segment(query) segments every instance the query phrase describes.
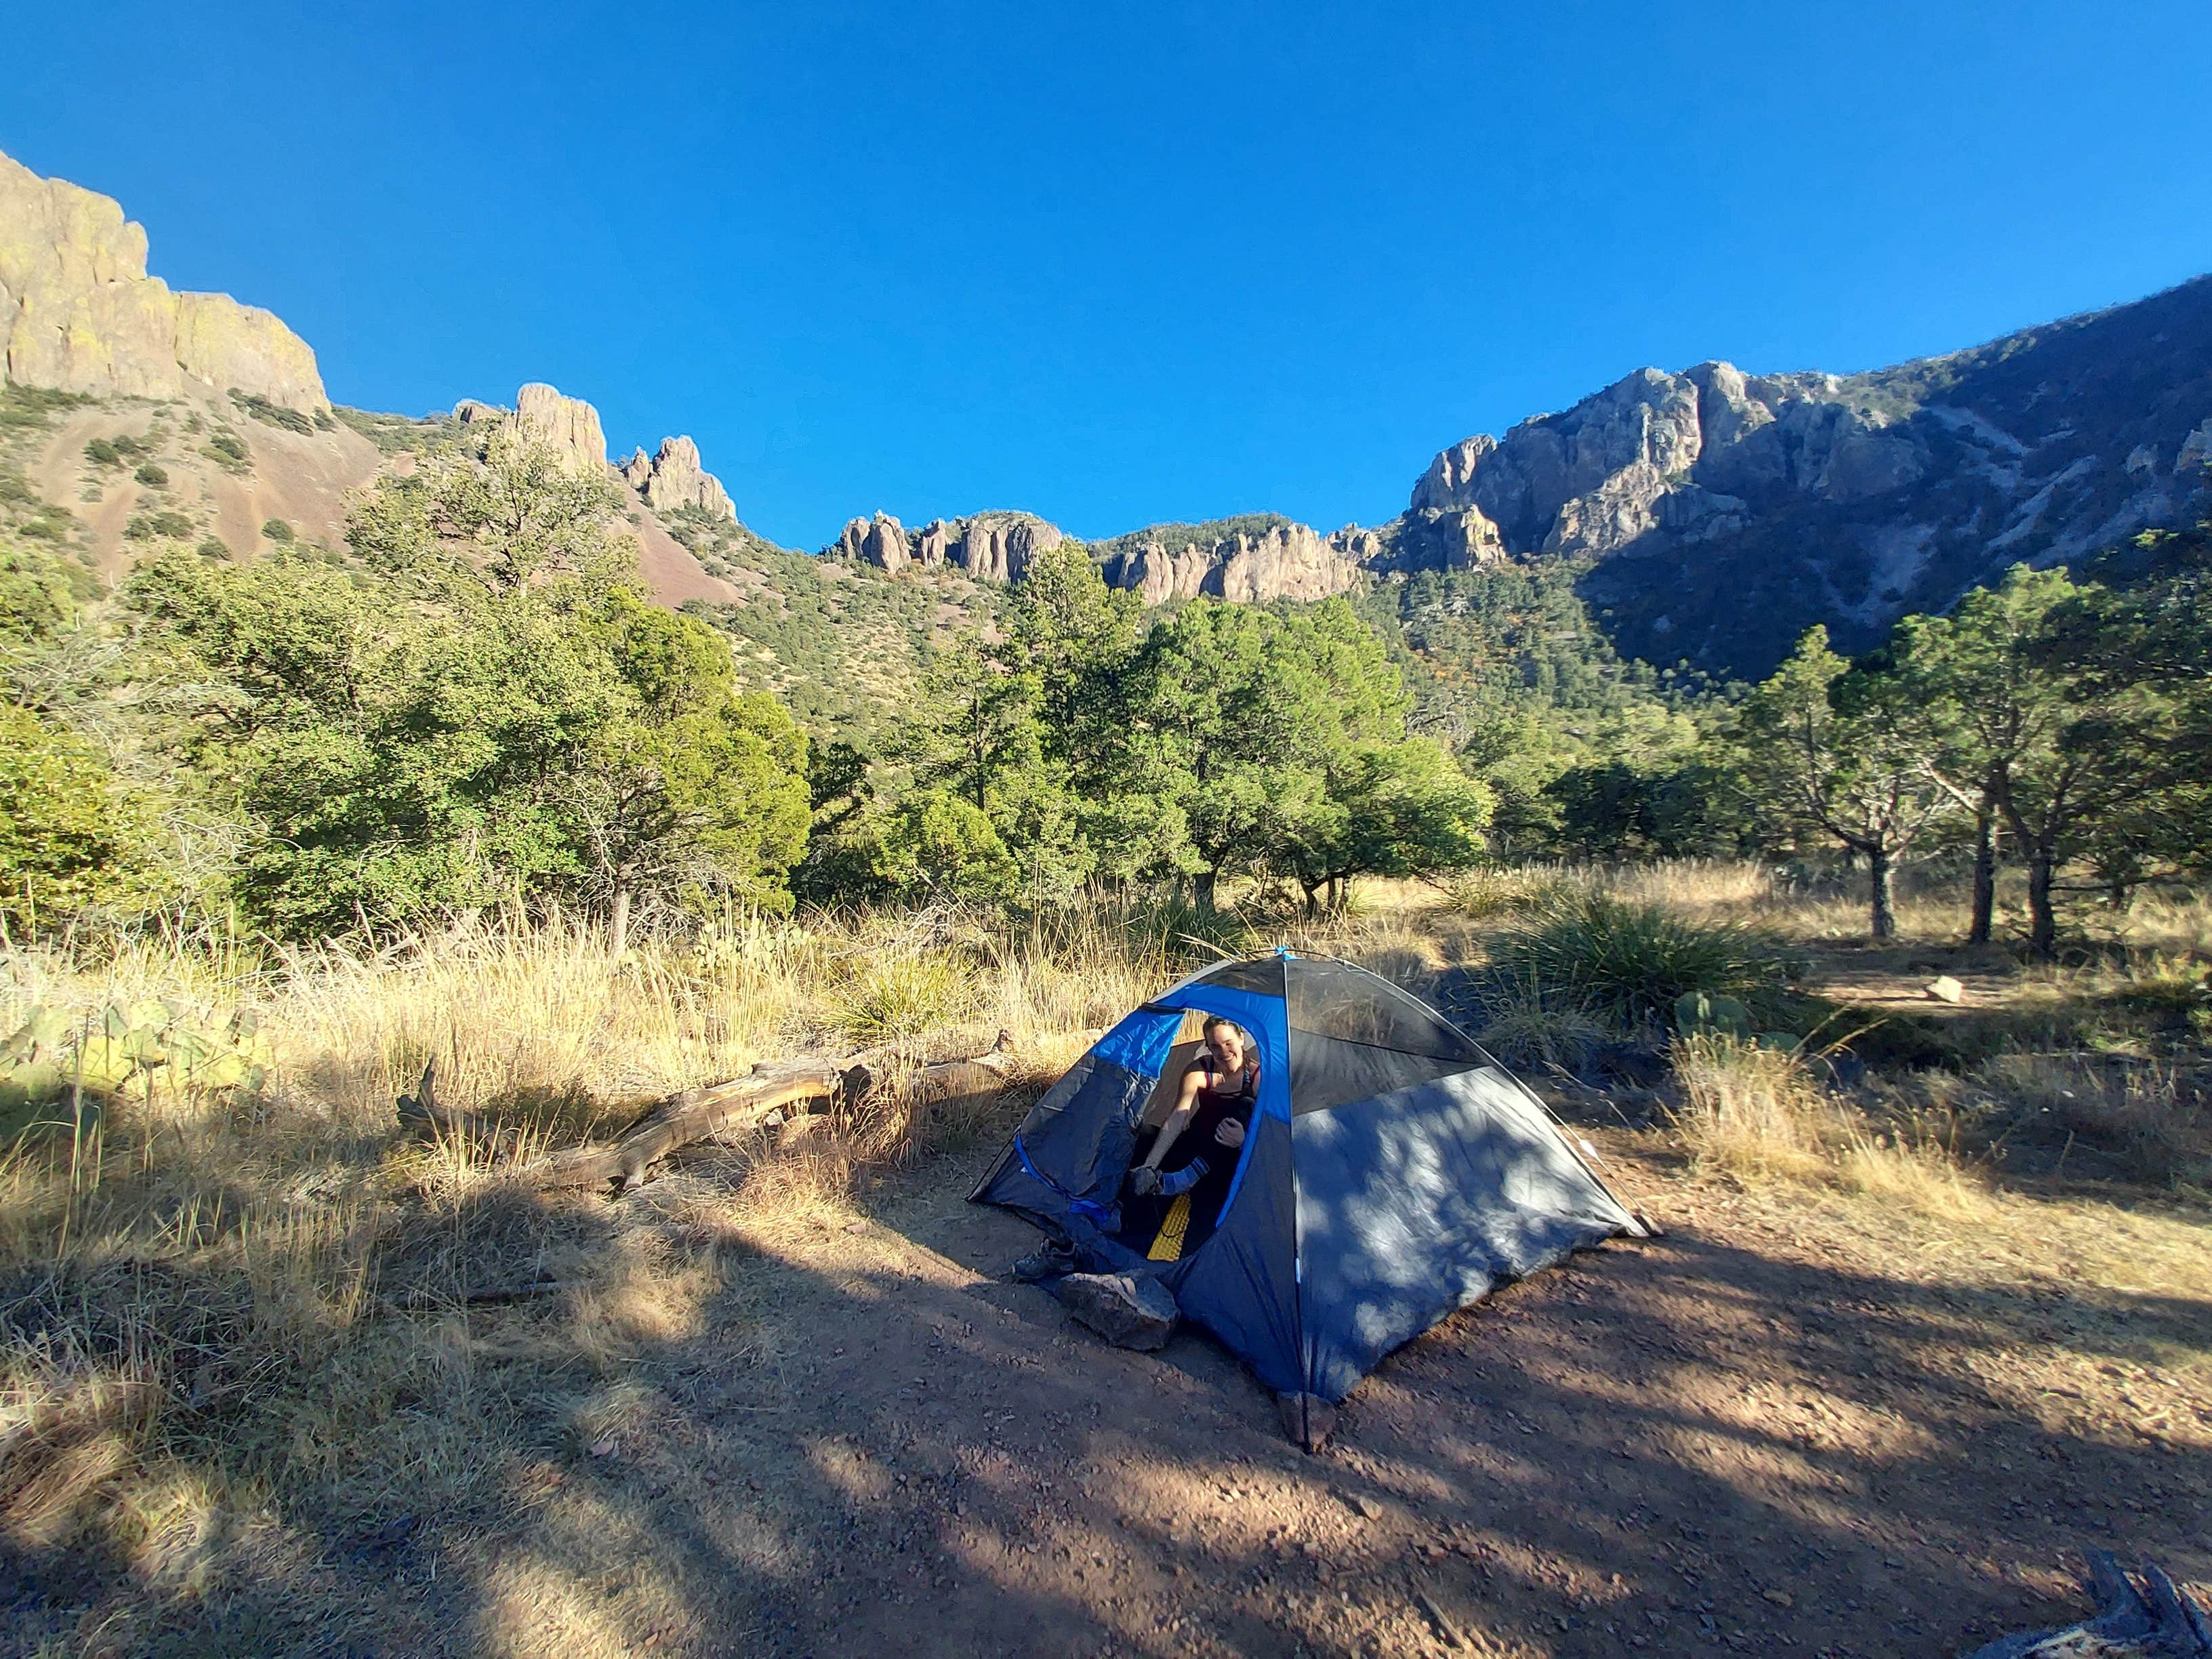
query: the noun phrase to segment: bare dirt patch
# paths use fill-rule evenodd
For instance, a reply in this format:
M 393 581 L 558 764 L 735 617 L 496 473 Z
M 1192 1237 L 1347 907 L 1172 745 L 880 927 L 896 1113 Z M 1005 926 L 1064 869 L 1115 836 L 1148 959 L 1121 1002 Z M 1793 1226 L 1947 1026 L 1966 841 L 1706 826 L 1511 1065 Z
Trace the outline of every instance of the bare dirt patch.
M 2051 1204 L 2044 1241 L 2033 1225 L 1986 1245 L 1831 1199 L 1766 1197 L 1685 1176 L 1649 1137 L 1605 1143 L 1669 1236 L 1593 1253 L 1455 1317 L 1386 1363 L 1347 1402 L 1337 1444 L 1310 1457 L 1283 1441 L 1266 1393 L 1210 1341 L 1182 1334 L 1157 1358 L 1109 1350 L 1071 1324 L 1046 1293 L 994 1277 L 1033 1237 L 1019 1222 L 965 1204 L 982 1152 L 939 1158 L 869 1190 L 864 1214 L 828 1207 L 766 1239 L 738 1237 L 702 1325 L 673 1328 L 516 1449 L 499 1501 L 461 1515 L 394 1515 L 341 1536 L 262 1517 L 263 1540 L 175 1540 L 144 1571 L 184 1572 L 222 1542 L 228 1565 L 198 1596 L 117 1650 L 153 1653 L 1280 1655 L 1953 1654 L 2004 1630 L 2074 1618 L 2081 1547 L 2154 1554 L 2181 1578 L 2212 1579 L 2212 1304 L 2189 1264 L 2212 1266 L 2202 1213 Z M 58 1570 L 14 1589 L 0 1653 L 108 1650 L 52 1644 L 134 1593 Z M 509 1341 L 537 1315 L 524 1308 L 456 1316 L 453 1340 Z M 2153 1264 L 2135 1290 L 2100 1265 L 2105 1246 Z

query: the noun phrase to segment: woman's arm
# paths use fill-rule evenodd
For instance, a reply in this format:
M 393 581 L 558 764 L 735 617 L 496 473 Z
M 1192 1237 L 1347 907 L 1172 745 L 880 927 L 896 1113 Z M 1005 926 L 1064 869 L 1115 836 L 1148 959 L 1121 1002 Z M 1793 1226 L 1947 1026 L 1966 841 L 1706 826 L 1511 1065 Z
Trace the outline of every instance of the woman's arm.
M 1169 1152 L 1184 1131 L 1195 1110 L 1197 1097 L 1204 1081 L 1204 1073 L 1194 1063 L 1184 1073 L 1176 1105 L 1164 1123 L 1142 1166 L 1158 1170 Z

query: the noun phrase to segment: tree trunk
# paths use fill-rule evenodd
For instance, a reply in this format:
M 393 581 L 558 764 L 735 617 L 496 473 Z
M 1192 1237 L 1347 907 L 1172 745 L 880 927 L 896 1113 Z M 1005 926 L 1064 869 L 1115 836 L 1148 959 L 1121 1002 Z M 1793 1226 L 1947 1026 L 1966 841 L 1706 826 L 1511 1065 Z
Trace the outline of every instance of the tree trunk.
M 1989 944 L 1993 928 L 1996 872 L 1996 824 L 1993 812 L 1986 804 L 1977 811 L 1976 827 L 1977 838 L 1973 867 L 1972 910 L 1967 943 L 1977 945 Z
M 2051 960 L 2056 955 L 2056 928 L 2052 892 L 2055 860 L 2045 848 L 2032 846 L 2028 849 L 2028 905 L 2030 915 L 2032 950 L 2039 959 Z
M 1207 869 L 1197 872 L 1193 878 L 1194 902 L 1200 910 L 1212 915 L 1216 909 L 1216 892 L 1217 875 L 1215 871 Z
M 1893 939 L 1896 933 L 1892 885 L 1892 854 L 1885 844 L 1868 849 L 1870 890 L 1870 925 L 1873 937 L 1879 940 Z
M 617 961 L 625 953 L 631 902 L 631 896 L 627 885 L 617 887 L 614 895 L 611 927 L 611 954 Z

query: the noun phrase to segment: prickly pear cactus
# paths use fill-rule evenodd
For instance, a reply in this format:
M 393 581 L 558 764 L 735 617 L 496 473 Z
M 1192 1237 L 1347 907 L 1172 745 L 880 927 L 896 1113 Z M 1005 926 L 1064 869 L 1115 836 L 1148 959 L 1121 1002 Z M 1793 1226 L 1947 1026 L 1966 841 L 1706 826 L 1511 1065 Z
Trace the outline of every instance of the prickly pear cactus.
M 185 1010 L 173 1001 L 148 1000 L 128 1005 L 112 1003 L 86 1015 L 46 1005 L 34 1006 L 20 1028 L 0 1046 L 0 1109 L 14 1109 L 60 1100 L 74 1093 L 107 1096 L 148 1086 L 186 1095 L 263 1087 L 273 1055 L 253 1014 L 241 1008 L 216 1030 L 203 1030 L 187 1020 Z

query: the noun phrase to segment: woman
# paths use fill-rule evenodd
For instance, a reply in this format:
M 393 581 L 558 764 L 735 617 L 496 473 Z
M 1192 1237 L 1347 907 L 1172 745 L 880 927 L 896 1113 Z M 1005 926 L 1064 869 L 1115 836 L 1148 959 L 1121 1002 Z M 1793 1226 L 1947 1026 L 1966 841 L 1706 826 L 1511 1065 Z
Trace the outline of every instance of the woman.
M 1207 1018 L 1204 1027 L 1205 1049 L 1185 1067 L 1176 1106 L 1160 1128 L 1144 1159 L 1132 1169 L 1128 1183 L 1133 1195 L 1175 1197 L 1205 1185 L 1206 1191 L 1194 1194 L 1194 1208 L 1217 1211 L 1236 1164 L 1235 1153 L 1243 1144 L 1255 1105 L 1260 1068 L 1243 1030 L 1218 1016 Z

